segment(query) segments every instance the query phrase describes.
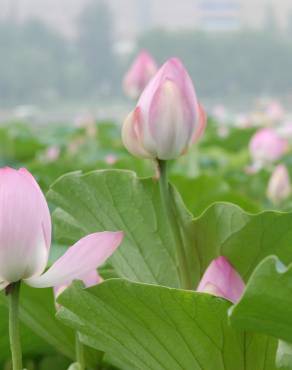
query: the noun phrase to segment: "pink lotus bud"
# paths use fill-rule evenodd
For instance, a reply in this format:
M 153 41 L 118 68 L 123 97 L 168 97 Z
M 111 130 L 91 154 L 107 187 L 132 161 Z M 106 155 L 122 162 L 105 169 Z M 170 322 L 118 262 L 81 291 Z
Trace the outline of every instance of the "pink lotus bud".
M 1 168 L 0 174 L 0 290 L 12 283 L 22 280 L 33 287 L 43 287 L 60 286 L 66 284 L 74 279 L 82 278 L 104 263 L 107 258 L 113 253 L 122 241 L 123 233 L 119 232 L 102 232 L 91 234 L 83 238 L 67 250 L 65 254 L 61 257 L 44 273 L 48 259 L 51 240 L 51 220 L 49 210 L 45 198 L 33 177 L 26 169 L 15 170 L 11 168 Z
M 123 143 L 130 153 L 138 157 L 147 158 L 154 158 L 164 160 L 174 159 L 185 153 L 192 144 L 199 139 L 203 132 L 206 122 L 206 117 L 202 108 L 198 102 L 192 82 L 187 72 L 181 62 L 177 59 L 173 58 L 166 62 L 147 86 L 140 98 L 134 111 L 128 115 L 123 125 L 122 134 Z
M 201 280 L 197 289 L 198 292 L 203 292 L 207 293 L 230 300 L 231 302 L 236 303 L 240 298 L 244 290 L 245 285 L 241 277 L 231 265 L 225 257 L 221 256 L 214 260 L 213 260 L 205 272 Z
M 288 148 L 288 142 L 284 139 L 279 136 L 272 128 L 263 128 L 256 132 L 252 138 L 249 147 L 251 156 L 254 162 L 263 164 L 270 163 L 279 159 L 284 155 Z
M 268 184 L 267 195 L 268 199 L 270 199 L 272 203 L 277 204 L 281 203 L 284 200 L 290 196 L 291 192 L 291 186 L 289 174 L 287 168 L 283 165 L 278 165 L 273 172 L 270 179 Z
M 129 70 L 125 76 L 123 83 L 123 87 L 125 92 L 127 96 L 134 99 L 138 99 L 144 89 L 150 80 L 155 74 L 158 68 L 156 63 L 149 53 L 146 51 L 142 51 L 137 57 L 131 66 Z

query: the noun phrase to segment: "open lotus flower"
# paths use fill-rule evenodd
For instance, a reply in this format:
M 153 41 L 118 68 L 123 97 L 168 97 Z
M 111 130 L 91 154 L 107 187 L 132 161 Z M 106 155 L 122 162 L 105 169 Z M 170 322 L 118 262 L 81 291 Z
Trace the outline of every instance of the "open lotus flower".
M 74 279 L 79 279 L 92 271 L 102 264 L 114 252 L 121 242 L 123 236 L 122 232 L 103 232 L 91 234 L 83 238 L 71 247 L 44 273 L 49 255 L 51 240 L 51 218 L 46 200 L 33 176 L 25 169 L 16 170 L 7 167 L 0 169 L 0 290 L 11 284 L 21 280 L 31 286 L 41 288 L 63 285 Z
M 214 260 L 213 260 L 205 272 L 201 280 L 197 289 L 198 292 L 203 292 L 211 294 L 220 297 L 224 298 L 234 303 L 236 303 L 240 298 L 244 290 L 245 285 L 242 279 L 235 269 L 231 265 L 225 257 L 221 256 Z
M 134 99 L 138 99 L 144 89 L 150 80 L 155 74 L 157 72 L 158 68 L 156 63 L 150 54 L 146 51 L 142 51 L 137 57 L 134 61 L 129 70 L 125 76 L 123 83 L 123 87 L 125 92 L 130 98 Z
M 263 128 L 256 132 L 252 138 L 249 145 L 250 153 L 254 163 L 258 164 L 261 166 L 267 163 L 271 163 L 279 159 L 284 155 L 288 148 L 288 141 L 282 138 L 271 128 Z
M 203 134 L 206 122 L 206 116 L 197 99 L 195 91 L 191 80 L 186 70 L 181 62 L 177 58 L 172 58 L 165 63 L 149 83 L 143 92 L 138 102 L 135 110 L 129 114 L 124 123 L 122 131 L 122 139 L 125 146 L 132 155 L 139 157 L 165 160 L 174 159 L 185 153 L 191 145 L 199 139 Z
M 286 166 L 282 165 L 278 165 L 273 172 L 269 181 L 267 191 L 267 195 L 268 199 L 270 199 L 272 203 L 277 204 L 278 204 L 288 198 L 291 194 L 291 184 L 289 174 L 287 169 Z

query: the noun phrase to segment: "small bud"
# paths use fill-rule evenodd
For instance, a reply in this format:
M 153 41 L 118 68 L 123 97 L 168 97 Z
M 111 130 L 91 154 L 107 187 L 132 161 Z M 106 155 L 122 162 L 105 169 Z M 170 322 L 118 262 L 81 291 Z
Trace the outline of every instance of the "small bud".
M 207 293 L 230 300 L 231 302 L 236 303 L 240 298 L 243 292 L 245 285 L 242 279 L 235 269 L 231 265 L 225 257 L 221 256 L 214 260 L 213 260 L 205 272 L 201 280 L 197 289 L 198 292 L 203 292 Z
M 284 155 L 288 148 L 288 142 L 284 139 L 279 136 L 273 129 L 269 128 L 263 128 L 256 132 L 252 138 L 249 147 L 251 156 L 254 162 L 260 164 L 261 166 L 268 163 L 271 163 L 279 159 Z
M 291 186 L 289 174 L 287 168 L 283 165 L 278 165 L 273 172 L 269 181 L 267 191 L 267 196 L 270 201 L 276 205 L 280 203 L 289 197 L 291 193 Z

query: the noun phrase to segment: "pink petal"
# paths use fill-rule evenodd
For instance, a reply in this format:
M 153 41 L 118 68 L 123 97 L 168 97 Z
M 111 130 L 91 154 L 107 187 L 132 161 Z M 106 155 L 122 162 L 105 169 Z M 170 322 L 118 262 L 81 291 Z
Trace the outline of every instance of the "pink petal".
M 101 232 L 88 235 L 80 240 L 66 251 L 66 253 L 54 263 L 50 269 L 40 277 L 35 277 L 25 280 L 28 285 L 40 288 L 65 285 L 69 283 L 73 280 L 82 278 L 93 270 L 102 265 L 114 252 L 121 243 L 123 236 L 123 232 Z
M 139 106 L 134 111 L 129 114 L 124 123 L 122 129 L 122 140 L 124 145 L 130 153 L 137 157 L 146 158 L 150 158 L 153 156 L 146 151 L 143 145 L 141 138 L 143 134 L 142 131 L 143 120 Z
M 29 172 L 24 169 L 17 170 L 8 167 L 0 169 L 0 279 L 10 282 L 13 282 L 39 274 L 43 272 L 47 263 L 51 239 L 51 219 L 47 203 L 37 183 Z
M 94 269 L 88 273 L 75 279 L 78 280 L 76 279 L 83 281 L 84 284 L 86 288 L 97 285 L 103 281 L 102 277 L 99 275 L 96 269 Z M 56 299 L 67 287 L 69 287 L 72 282 L 73 281 L 71 281 L 59 286 L 55 286 L 53 290 L 54 290 L 54 295 Z
M 201 280 L 197 289 L 198 292 L 205 292 L 217 296 L 222 297 L 235 303 L 239 300 L 243 292 L 245 285 L 242 279 L 235 269 L 231 265 L 226 258 L 222 256 L 214 260 L 213 260 L 205 272 Z
M 153 97 L 148 116 L 149 120 L 148 125 L 148 130 L 150 134 L 151 141 L 155 141 L 155 145 L 158 158 L 167 160 L 176 158 L 187 150 L 195 129 L 195 118 L 193 114 L 193 105 L 189 107 L 183 97 L 182 92 L 173 81 L 167 79 L 156 91 Z M 151 143 L 146 135 L 144 141 L 146 149 L 150 147 Z
M 177 85 L 182 94 L 185 101 L 189 108 L 192 109 L 192 113 L 195 117 L 198 104 L 197 97 L 195 91 L 192 81 L 182 63 L 179 59 L 175 58 L 170 58 L 159 70 L 152 79 L 147 86 L 143 92 L 139 100 L 137 105 L 141 107 L 143 115 L 145 115 L 145 119 L 148 120 L 148 115 L 153 98 L 156 92 L 159 88 L 165 81 L 170 80 Z
M 194 134 L 194 136 L 192 142 L 194 143 L 198 141 L 204 134 L 206 128 L 207 122 L 207 115 L 204 109 L 200 103 L 199 105 L 199 109 L 200 115 L 199 124 Z

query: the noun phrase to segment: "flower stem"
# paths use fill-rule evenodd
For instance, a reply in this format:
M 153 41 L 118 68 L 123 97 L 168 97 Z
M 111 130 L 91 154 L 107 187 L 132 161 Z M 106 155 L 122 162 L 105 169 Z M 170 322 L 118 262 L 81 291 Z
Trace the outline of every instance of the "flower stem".
M 160 193 L 163 205 L 167 214 L 170 225 L 173 235 L 176 246 L 177 255 L 179 264 L 179 270 L 180 274 L 181 286 L 184 289 L 192 289 L 191 279 L 188 268 L 187 259 L 185 252 L 184 245 L 182 238 L 180 229 L 174 212 L 173 205 L 173 201 L 170 196 L 168 179 L 167 166 L 167 161 L 158 160 L 158 166 L 160 174 L 159 181 Z
M 8 297 L 9 303 L 9 330 L 10 344 L 12 359 L 13 370 L 23 370 L 22 361 L 22 356 L 20 336 L 19 323 L 19 297 L 21 281 L 11 284 L 7 290 Z
M 84 346 L 82 342 L 81 342 L 79 338 L 79 334 L 80 333 L 76 332 L 75 339 L 75 340 L 76 360 L 79 365 L 80 370 L 85 370 L 86 366 L 85 363 Z

